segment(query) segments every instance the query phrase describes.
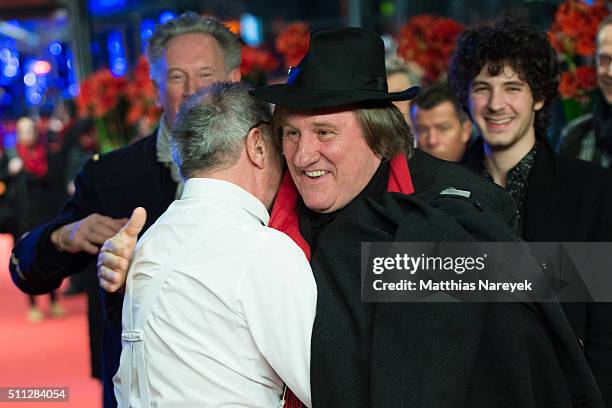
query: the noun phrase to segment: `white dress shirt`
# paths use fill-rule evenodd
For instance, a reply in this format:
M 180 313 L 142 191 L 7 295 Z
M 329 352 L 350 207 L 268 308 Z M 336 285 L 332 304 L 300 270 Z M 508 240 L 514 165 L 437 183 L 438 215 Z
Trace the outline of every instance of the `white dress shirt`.
M 262 203 L 237 185 L 215 179 L 193 178 L 186 181 L 182 198 L 174 202 L 138 242 L 129 271 L 123 309 L 123 346 L 119 370 L 114 379 L 116 396 L 120 407 L 278 407 L 285 383 L 307 406 L 311 405 L 310 378 L 310 340 L 315 314 L 317 291 L 311 269 L 302 251 L 287 235 L 266 226 L 270 216 Z

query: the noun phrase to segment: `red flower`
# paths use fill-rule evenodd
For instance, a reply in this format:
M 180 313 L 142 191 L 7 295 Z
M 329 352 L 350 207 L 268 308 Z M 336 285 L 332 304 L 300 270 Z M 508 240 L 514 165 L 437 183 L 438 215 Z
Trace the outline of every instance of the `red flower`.
M 563 72 L 559 86 L 559 91 L 562 97 L 566 99 L 571 98 L 575 96 L 577 91 L 576 77 L 569 72 Z
M 605 0 L 595 0 L 591 6 L 580 0 L 569 0 L 560 5 L 556 11 L 553 25 L 549 33 L 549 37 L 552 45 L 558 52 L 567 54 L 571 56 L 579 55 L 584 56 L 592 56 L 595 51 L 595 38 L 598 26 L 603 19 L 607 16 L 608 12 L 606 7 Z
M 276 40 L 276 49 L 282 54 L 284 58 L 286 68 L 296 66 L 307 52 L 309 48 L 310 37 L 309 36 L 309 26 L 305 23 L 294 23 L 289 25 L 279 35 Z
M 145 57 L 141 56 L 130 77 L 114 77 L 108 69 L 102 69 L 95 72 L 85 79 L 80 86 L 80 93 L 76 99 L 79 115 L 95 118 L 98 127 L 101 146 L 102 151 L 122 146 L 131 141 L 136 131 L 138 123 L 144 118 L 151 123 L 156 123 L 161 113 L 156 104 L 157 92 L 154 84 L 149 76 L 149 67 Z
M 109 69 L 102 69 L 95 72 L 81 83 L 80 88 L 80 93 L 76 100 L 78 111 L 81 116 L 92 116 L 96 118 L 100 118 L 104 116 L 111 110 L 116 107 L 122 97 L 127 81 L 125 78 L 113 76 Z
M 242 57 L 240 71 L 243 76 L 246 76 L 256 71 L 271 72 L 278 68 L 279 63 L 273 55 L 272 53 L 266 50 L 256 48 L 244 45 L 242 48 Z
M 433 82 L 442 76 L 447 70 L 450 57 L 455 47 L 456 39 L 465 27 L 454 20 L 425 14 L 412 17 L 400 30 L 399 37 L 398 55 L 407 61 L 414 61 L 424 69 L 427 82 Z
M 589 66 L 581 66 L 576 69 L 576 82 L 578 89 L 586 92 L 595 89 L 597 85 L 597 78 L 596 71 L 593 67 Z
M 159 118 L 161 111 L 156 104 L 157 92 L 154 84 L 149 75 L 149 65 L 147 59 L 141 55 L 133 72 L 133 79 L 127 85 L 125 92 L 126 98 L 130 105 L 126 113 L 125 120 L 127 125 L 131 126 L 135 125 L 144 114 L 153 118 L 153 123 Z

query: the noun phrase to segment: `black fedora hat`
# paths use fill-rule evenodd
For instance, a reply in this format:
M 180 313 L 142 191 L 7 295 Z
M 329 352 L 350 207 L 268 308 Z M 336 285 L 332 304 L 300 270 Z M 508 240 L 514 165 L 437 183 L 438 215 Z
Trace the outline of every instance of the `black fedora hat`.
M 290 69 L 287 84 L 278 84 L 252 89 L 252 94 L 266 101 L 283 106 L 298 108 L 316 108 L 333 107 L 364 102 L 395 101 L 412 99 L 418 92 L 419 88 L 415 86 L 401 92 L 389 93 L 386 78 L 384 44 L 379 35 L 372 31 L 362 28 L 351 27 L 311 33 L 310 49 L 297 66 Z

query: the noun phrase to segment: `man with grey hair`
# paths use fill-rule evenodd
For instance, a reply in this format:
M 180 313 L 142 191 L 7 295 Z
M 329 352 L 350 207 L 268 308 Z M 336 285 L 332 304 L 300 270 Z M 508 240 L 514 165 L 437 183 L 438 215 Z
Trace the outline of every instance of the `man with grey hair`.
M 146 209 L 149 218 L 143 228 L 147 229 L 182 191 L 182 183 L 178 170 L 172 159 L 170 144 L 170 130 L 180 103 L 199 88 L 216 81 L 240 81 L 239 71 L 241 47 L 238 38 L 219 21 L 211 17 L 201 17 L 193 12 L 186 12 L 177 18 L 157 27 L 148 44 L 147 55 L 151 65 L 151 77 L 156 86 L 158 102 L 164 111 L 158 131 L 128 147 L 101 156 L 95 155 L 86 165 L 77 178 L 75 194 L 53 220 L 37 227 L 17 242 L 11 258 L 10 267 L 13 280 L 22 291 L 33 294 L 46 293 L 59 287 L 64 277 L 88 269 L 90 277 L 95 281 L 95 260 L 101 244 L 120 229 L 134 208 L 141 206 Z M 111 380 L 118 366 L 121 344 L 120 315 L 122 295 L 102 293 L 106 312 L 104 328 L 101 376 L 105 385 L 104 402 L 107 407 L 115 406 Z M 92 349 L 93 366 L 101 353 Z M 101 317 L 90 320 L 90 324 L 100 324 Z M 90 304 L 97 306 L 99 299 L 90 299 Z M 96 336 L 90 334 L 92 343 L 96 343 Z
M 253 407 L 278 407 L 285 383 L 310 407 L 310 340 L 317 298 L 315 281 L 307 259 L 297 245 L 286 235 L 268 227 L 270 209 L 282 176 L 281 156 L 271 134 L 269 104 L 249 95 L 247 87 L 228 82 L 214 84 L 194 94 L 182 105 L 173 132 L 173 148 L 185 185 L 181 198 L 173 202 L 138 242 L 128 275 L 123 314 L 123 345 L 120 368 L 114 379 L 116 396 L 120 407 L 183 406 L 222 407 L 228 404 Z
M 594 99 L 592 112 L 577 118 L 569 123 L 563 130 L 561 137 L 561 145 L 560 150 L 561 154 L 589 161 L 607 168 L 612 169 L 612 15 L 610 15 L 600 23 L 596 38 L 596 62 L 598 86 Z
M 385 59 L 385 65 L 389 92 L 397 92 L 411 87 L 420 85 L 423 75 L 423 71 L 414 63 L 406 63 L 403 59 L 396 57 Z M 393 101 L 394 105 L 398 108 L 403 115 L 409 125 L 412 127 L 412 123 L 410 113 L 410 101 Z

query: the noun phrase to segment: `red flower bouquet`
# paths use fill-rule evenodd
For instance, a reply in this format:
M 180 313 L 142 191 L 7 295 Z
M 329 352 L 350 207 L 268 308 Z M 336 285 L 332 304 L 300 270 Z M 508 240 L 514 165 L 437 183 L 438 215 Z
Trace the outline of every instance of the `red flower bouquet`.
M 451 54 L 454 50 L 457 37 L 464 29 L 463 25 L 452 19 L 425 14 L 412 17 L 400 30 L 397 54 L 406 61 L 414 61 L 425 70 L 425 81 L 431 83 L 446 75 Z
M 596 75 L 592 60 L 595 50 L 596 33 L 600 22 L 607 16 L 608 11 L 604 0 L 594 0 L 591 5 L 579 0 L 569 0 L 559 5 L 556 12 L 553 25 L 549 33 L 550 42 L 557 52 L 564 65 L 559 88 L 563 101 L 564 112 L 567 120 L 573 119 L 591 110 L 592 94 L 596 87 Z
M 305 23 L 293 23 L 288 25 L 279 35 L 276 40 L 276 49 L 283 55 L 285 63 L 285 67 L 289 68 L 293 66 L 297 66 L 300 61 L 307 52 L 309 48 L 310 37 L 309 36 L 309 26 Z
M 154 86 L 149 77 L 149 66 L 143 55 L 134 70 L 131 78 L 113 76 L 108 68 L 99 69 L 80 83 L 80 92 L 76 99 L 77 108 L 80 116 L 94 118 L 98 135 L 98 147 L 101 152 L 106 152 L 126 145 L 133 140 L 138 132 L 140 120 L 146 120 L 151 127 L 155 125 L 160 115 L 160 110 L 156 105 L 156 94 Z
M 277 69 L 279 65 L 278 61 L 270 51 L 263 49 L 243 45 L 242 50 L 242 57 L 240 69 L 242 78 L 254 86 L 263 86 L 266 82 L 266 75 Z

